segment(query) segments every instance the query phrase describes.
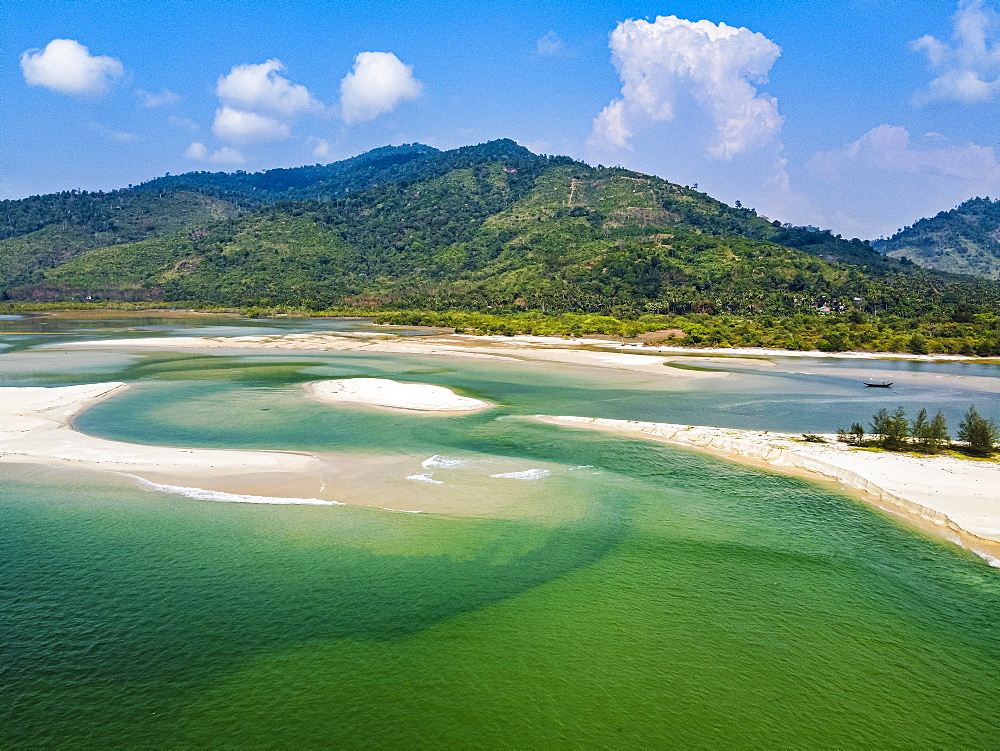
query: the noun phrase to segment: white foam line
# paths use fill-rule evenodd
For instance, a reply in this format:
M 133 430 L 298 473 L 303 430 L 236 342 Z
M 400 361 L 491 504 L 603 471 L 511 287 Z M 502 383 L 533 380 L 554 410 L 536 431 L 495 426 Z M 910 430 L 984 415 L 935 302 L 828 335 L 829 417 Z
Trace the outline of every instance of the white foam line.
M 433 479 L 432 475 L 429 473 L 424 473 L 420 474 L 416 474 L 405 477 L 406 479 L 431 484 L 444 485 L 443 481 Z
M 341 502 L 312 498 L 264 496 L 237 494 L 194 487 L 177 486 L 152 482 L 136 475 L 127 475 L 137 480 L 145 490 L 163 492 L 175 494 L 198 500 L 217 502 L 281 505 L 311 505 L 338 506 L 347 505 Z
M 989 566 L 996 568 L 1000 568 L 1000 559 L 994 557 L 982 552 L 977 551 L 973 551 L 980 557 L 986 561 Z
M 550 470 L 538 469 L 531 469 L 523 471 L 493 474 L 489 477 L 504 479 L 531 480 L 535 480 L 543 478 L 551 474 Z
M 468 465 L 467 461 L 461 458 L 445 456 L 446 455 L 435 454 L 422 462 L 421 466 L 425 468 L 458 468 Z

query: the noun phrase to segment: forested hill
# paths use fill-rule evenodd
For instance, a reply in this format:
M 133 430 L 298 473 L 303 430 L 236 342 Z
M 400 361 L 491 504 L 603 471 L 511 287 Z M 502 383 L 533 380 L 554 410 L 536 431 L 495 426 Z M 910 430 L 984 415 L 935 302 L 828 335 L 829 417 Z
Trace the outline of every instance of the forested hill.
M 196 173 L 166 177 L 113 193 L 68 193 L 0 203 L 0 291 L 12 300 L 168 300 L 240 306 L 292 305 L 319 310 L 335 306 L 606 313 L 627 317 L 648 313 L 778 315 L 832 311 L 966 317 L 992 308 L 998 300 L 998 285 L 932 272 L 881 255 L 864 242 L 769 221 L 750 209 L 730 207 L 698 191 L 625 169 L 588 166 L 565 157 L 538 156 L 507 139 L 443 152 L 417 144 L 379 149 L 336 164 L 255 173 Z
M 878 250 L 892 258 L 906 258 L 923 267 L 956 273 L 973 275 L 995 280 L 1000 279 L 1000 201 L 977 197 L 961 204 L 953 210 L 941 212 L 934 217 L 922 219 L 886 240 L 875 243 Z
M 182 190 L 193 191 L 223 199 L 244 207 L 251 207 L 280 200 L 297 200 L 338 197 L 369 188 L 381 183 L 404 182 L 409 173 L 417 173 L 440 152 L 435 148 L 415 143 L 395 147 L 387 146 L 332 164 L 268 170 L 256 173 L 194 172 L 175 176 L 169 175 L 149 181 L 138 186 L 138 191 L 155 192 Z

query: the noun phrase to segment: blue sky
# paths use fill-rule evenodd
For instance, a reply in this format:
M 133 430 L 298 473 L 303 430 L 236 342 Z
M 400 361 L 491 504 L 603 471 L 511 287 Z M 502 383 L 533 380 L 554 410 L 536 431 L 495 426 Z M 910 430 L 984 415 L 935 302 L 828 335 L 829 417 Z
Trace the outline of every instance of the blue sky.
M 268 168 L 335 161 L 384 144 L 420 141 L 443 149 L 508 136 L 537 151 L 625 166 L 698 187 L 728 202 L 739 201 L 774 219 L 828 227 L 848 236 L 873 238 L 976 195 L 1000 196 L 997 102 L 1000 98 L 1000 23 L 991 0 L 853 0 L 762 2 L 394 2 L 88 1 L 5 0 L 0 6 L 2 27 L 0 197 L 10 198 L 65 189 L 112 189 L 171 172 Z

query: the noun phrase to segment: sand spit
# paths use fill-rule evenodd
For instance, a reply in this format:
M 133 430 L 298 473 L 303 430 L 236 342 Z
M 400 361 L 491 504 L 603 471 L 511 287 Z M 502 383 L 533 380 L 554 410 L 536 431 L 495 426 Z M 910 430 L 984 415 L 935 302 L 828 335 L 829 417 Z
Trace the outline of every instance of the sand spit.
M 654 345 L 638 342 L 625 342 L 613 339 L 603 339 L 597 336 L 574 338 L 522 335 L 510 336 L 466 334 L 457 334 L 456 337 L 474 340 L 500 342 L 515 342 L 530 346 L 546 347 L 559 346 L 598 346 L 632 352 L 656 353 L 687 356 L 720 356 L 726 359 L 744 357 L 759 359 L 775 357 L 871 360 L 899 360 L 923 362 L 965 362 L 989 364 L 1000 364 L 1000 358 L 995 357 L 987 358 L 939 353 L 922 355 L 902 352 L 848 351 L 829 352 L 818 350 L 795 350 L 760 347 L 708 347 L 665 345 Z
M 886 360 L 929 362 L 967 362 L 985 364 L 999 364 L 999 358 L 977 358 L 960 355 L 848 351 L 844 352 L 800 351 L 751 347 L 734 348 L 651 345 L 596 337 L 578 338 L 525 335 L 508 336 L 459 334 L 436 334 L 418 337 L 399 336 L 390 332 L 394 327 L 386 326 L 386 334 L 362 332 L 310 333 L 224 337 L 165 337 L 88 341 L 51 345 L 58 348 L 143 349 L 165 349 L 201 350 L 222 348 L 252 350 L 361 351 L 486 359 L 513 359 L 583 365 L 655 373 L 683 379 L 727 377 L 728 373 L 689 371 L 671 368 L 666 375 L 659 367 L 676 358 L 698 358 L 705 363 L 714 360 L 721 364 L 766 364 L 766 358 L 814 358 L 865 361 Z
M 199 337 L 167 337 L 88 341 L 52 345 L 58 349 L 71 348 L 126 349 L 132 350 L 173 349 L 196 351 L 227 349 L 235 350 L 338 351 L 456 357 L 479 359 L 551 362 L 649 373 L 666 378 L 679 380 L 727 377 L 728 373 L 685 370 L 664 367 L 667 359 L 654 353 L 642 354 L 627 352 L 580 349 L 581 346 L 594 347 L 593 340 L 566 340 L 545 337 L 545 346 L 536 346 L 531 337 L 473 338 L 455 336 L 427 337 L 370 336 L 366 337 L 335 334 L 291 334 L 277 336 Z M 596 342 L 621 347 L 617 342 Z
M 229 476 L 239 477 L 252 473 L 286 473 L 294 475 L 319 471 L 325 465 L 320 458 L 312 455 L 289 452 L 237 450 L 193 449 L 140 445 L 101 439 L 78 432 L 71 427 L 71 418 L 96 402 L 127 387 L 124 383 L 112 382 L 66 387 L 0 387 L 0 462 L 38 463 L 47 465 L 129 473 L 168 473 L 172 476 L 211 478 L 215 480 Z
M 625 348 L 634 348 L 641 347 L 645 350 L 667 354 L 680 355 L 720 355 L 726 357 L 772 357 L 865 360 L 892 360 L 926 362 L 965 362 L 983 364 L 999 364 L 1000 358 L 985 358 L 963 355 L 955 355 L 940 353 L 923 355 L 895 352 L 877 352 L 855 351 L 827 352 L 819 350 L 809 350 L 805 351 L 770 348 L 740 347 L 729 348 L 715 347 L 699 347 L 657 346 L 649 347 L 645 345 L 627 344 Z
M 329 404 L 356 403 L 390 409 L 425 412 L 466 412 L 482 410 L 494 406 L 488 402 L 459 395 L 444 387 L 419 383 L 400 382 L 382 378 L 353 378 L 315 382 L 306 385 L 306 391 L 314 399 Z
M 829 443 L 810 443 L 793 434 L 572 416 L 538 416 L 537 421 L 568 427 L 594 429 L 633 435 L 708 451 L 724 457 L 793 474 L 834 481 L 847 488 L 859 492 L 863 498 L 881 508 L 904 516 L 923 528 L 982 555 L 996 565 L 1000 560 L 1000 464 L 940 456 L 928 457 L 853 449 L 828 437 Z

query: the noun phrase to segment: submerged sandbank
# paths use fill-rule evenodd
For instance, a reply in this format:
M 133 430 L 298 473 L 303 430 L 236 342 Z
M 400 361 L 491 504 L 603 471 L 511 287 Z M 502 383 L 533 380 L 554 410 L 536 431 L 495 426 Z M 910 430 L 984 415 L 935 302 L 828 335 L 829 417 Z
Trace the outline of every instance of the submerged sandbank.
M 467 412 L 487 409 L 493 406 L 489 402 L 456 394 L 448 388 L 428 384 L 397 381 L 379 378 L 352 378 L 320 381 L 306 384 L 306 393 L 320 402 L 335 404 L 344 403 L 354 403 L 390 409 L 424 412 Z
M 915 521 L 918 525 L 984 556 L 996 563 L 1000 553 L 1000 464 L 941 456 L 923 456 L 858 450 L 827 437 L 828 443 L 804 442 L 800 435 L 760 431 L 585 417 L 536 415 L 535 420 L 566 427 L 594 429 L 633 435 L 683 446 L 706 450 L 716 455 L 793 474 L 834 481 L 847 488 L 859 492 L 869 502 Z
M 460 516 L 516 519 L 531 518 L 546 523 L 582 516 L 584 502 L 552 503 L 550 490 L 525 481 L 511 488 L 508 479 L 537 480 L 567 469 L 556 465 L 538 466 L 537 462 L 474 455 L 459 457 L 366 453 L 333 455 L 286 451 L 186 448 L 133 444 L 90 436 L 73 429 L 72 419 L 88 407 L 127 388 L 123 382 L 112 382 L 64 387 L 0 387 L 0 464 L 31 464 L 111 473 L 144 489 L 206 501 L 231 503 L 327 506 L 349 505 L 396 512 L 439 513 Z M 466 399 L 441 388 L 453 400 Z

